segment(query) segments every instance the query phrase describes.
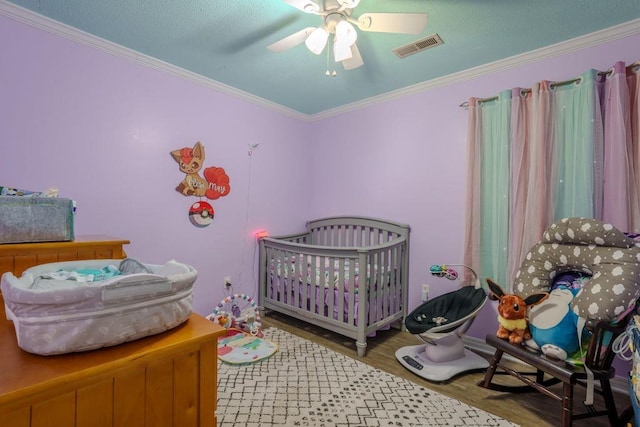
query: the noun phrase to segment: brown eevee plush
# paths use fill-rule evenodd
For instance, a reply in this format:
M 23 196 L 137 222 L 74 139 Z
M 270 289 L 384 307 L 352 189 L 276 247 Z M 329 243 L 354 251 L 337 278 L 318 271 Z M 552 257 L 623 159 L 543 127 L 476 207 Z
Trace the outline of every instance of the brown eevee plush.
M 487 278 L 487 283 L 491 292 L 498 298 L 498 317 L 499 327 L 497 332 L 497 336 L 502 339 L 508 339 L 511 344 L 520 344 L 525 340 L 531 339 L 531 335 L 528 328 L 527 317 L 527 311 L 528 307 L 539 304 L 550 296 L 547 292 L 532 294 L 524 299 L 517 295 L 513 294 L 505 294 L 501 287 L 491 279 Z

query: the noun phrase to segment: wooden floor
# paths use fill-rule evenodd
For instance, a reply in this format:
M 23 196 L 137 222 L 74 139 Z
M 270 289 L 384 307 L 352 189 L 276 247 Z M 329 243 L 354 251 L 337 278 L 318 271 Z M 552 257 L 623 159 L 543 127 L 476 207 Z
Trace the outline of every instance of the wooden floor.
M 476 385 L 485 375 L 481 372 L 467 373 L 454 378 L 446 383 L 436 383 L 425 380 L 404 368 L 395 358 L 395 351 L 403 346 L 420 344 L 419 340 L 409 333 L 396 330 L 382 331 L 375 337 L 368 339 L 367 354 L 365 358 L 358 358 L 354 341 L 350 339 L 278 313 L 270 312 L 263 319 L 263 327 L 276 327 L 312 341 L 375 367 L 471 405 L 500 416 L 524 427 L 561 426 L 561 403 L 539 393 L 514 394 L 497 392 L 485 389 Z M 607 416 L 574 421 L 576 427 L 585 426 L 594 427 L 609 426 Z M 616 402 L 619 413 L 630 405 L 629 397 L 621 393 L 616 393 Z M 575 408 L 580 411 L 584 393 L 581 387 L 576 387 Z M 597 395 L 596 402 L 601 403 L 601 399 Z M 507 380 L 512 377 L 506 376 L 500 380 Z M 514 384 L 520 385 L 519 381 L 513 379 Z

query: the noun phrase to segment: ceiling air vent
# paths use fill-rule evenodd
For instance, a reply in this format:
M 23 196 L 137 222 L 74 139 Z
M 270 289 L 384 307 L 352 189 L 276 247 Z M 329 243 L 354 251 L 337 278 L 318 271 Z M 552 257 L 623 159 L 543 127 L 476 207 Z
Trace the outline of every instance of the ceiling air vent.
M 440 36 L 436 33 L 419 40 L 413 42 L 400 47 L 394 48 L 393 51 L 399 58 L 403 58 L 408 56 L 433 47 L 440 45 L 444 43 Z

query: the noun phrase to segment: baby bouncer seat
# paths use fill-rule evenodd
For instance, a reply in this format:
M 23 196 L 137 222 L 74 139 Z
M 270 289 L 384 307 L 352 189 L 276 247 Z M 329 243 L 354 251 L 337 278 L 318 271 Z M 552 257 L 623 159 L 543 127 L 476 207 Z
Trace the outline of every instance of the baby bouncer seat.
M 439 296 L 420 305 L 407 316 L 405 323 L 406 329 L 421 340 L 423 344 L 403 347 L 396 351 L 396 357 L 403 366 L 419 376 L 431 381 L 445 381 L 463 372 L 486 369 L 489 365 L 487 360 L 464 347 L 463 337 L 473 322 L 477 314 L 486 302 L 487 296 L 474 270 L 462 264 L 452 264 L 448 265 L 433 265 L 430 270 L 431 274 L 437 277 L 444 277 L 450 280 L 458 280 L 458 274 L 451 266 L 461 266 L 468 269 L 473 277 L 473 285 L 462 286 L 457 290 Z

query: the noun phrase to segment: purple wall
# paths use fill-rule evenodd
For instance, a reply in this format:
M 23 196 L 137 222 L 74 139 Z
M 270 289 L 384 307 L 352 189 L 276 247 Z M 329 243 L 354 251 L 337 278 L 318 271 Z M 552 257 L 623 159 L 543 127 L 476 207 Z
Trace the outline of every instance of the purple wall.
M 619 60 L 631 62 L 639 59 L 640 34 L 586 49 L 423 92 L 308 124 L 166 73 L 124 60 L 0 16 L 0 96 L 0 184 L 38 190 L 57 185 L 61 196 L 78 200 L 76 234 L 109 234 L 130 239 L 129 255 L 156 264 L 172 258 L 194 265 L 200 273 L 195 289 L 195 310 L 205 315 L 223 298 L 223 276 L 232 276 L 236 291 L 257 296 L 256 245 L 251 233 L 258 229 L 268 229 L 272 235 L 301 231 L 306 220 L 327 215 L 353 214 L 380 217 L 407 223 L 412 226 L 410 285 L 410 310 L 419 305 L 421 283 L 431 283 L 431 298 L 454 289 L 455 283 L 427 275 L 430 264 L 461 262 L 464 218 L 466 111 L 458 106 L 470 96 L 489 97 L 514 86 L 527 87 L 539 79 L 558 80 L 574 77 L 589 68 L 606 69 Z M 174 189 L 184 176 L 168 152 L 192 144 L 201 140 L 206 146 L 206 166 L 224 167 L 231 179 L 231 194 L 212 202 L 217 215 L 213 224 L 201 230 L 191 225 L 187 218 L 188 207 L 197 199 L 178 194 Z M 496 329 L 495 308 L 491 303 L 482 312 L 469 334 L 480 338 Z M 250 158 L 247 154 L 248 144 L 261 143 Z
M 199 272 L 194 298 L 196 311 L 207 315 L 224 296 L 223 278 L 231 275 L 235 291 L 254 294 L 257 275 L 253 273 L 257 251 L 253 231 L 265 228 L 276 234 L 302 230 L 311 213 L 309 206 L 300 196 L 308 193 L 309 184 L 293 177 L 305 175 L 309 168 L 306 141 L 308 124 L 168 74 L 115 57 L 0 16 L 1 87 L 0 92 L 0 185 L 39 190 L 57 186 L 61 196 L 76 199 L 78 206 L 75 234 L 107 234 L 129 239 L 128 255 L 150 263 L 161 263 L 174 259 L 194 265 Z M 205 144 L 205 166 L 223 167 L 230 177 L 231 193 L 211 203 L 217 213 L 213 224 L 206 228 L 196 228 L 188 221 L 188 209 L 198 198 L 183 196 L 174 190 L 184 177 L 169 152 L 185 146 L 191 147 L 197 140 Z M 249 143 L 261 145 L 248 157 Z M 287 168 L 275 167 L 283 162 L 288 164 Z

